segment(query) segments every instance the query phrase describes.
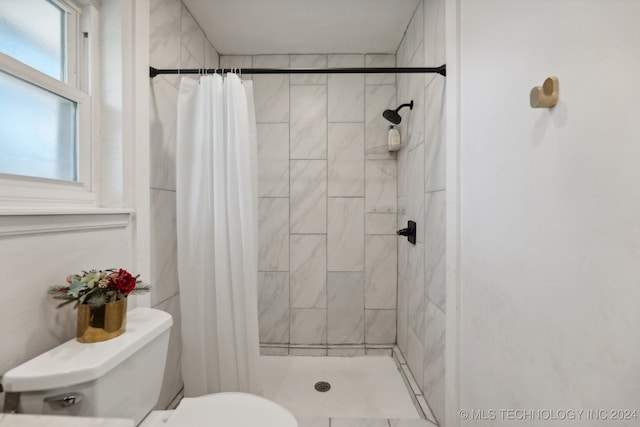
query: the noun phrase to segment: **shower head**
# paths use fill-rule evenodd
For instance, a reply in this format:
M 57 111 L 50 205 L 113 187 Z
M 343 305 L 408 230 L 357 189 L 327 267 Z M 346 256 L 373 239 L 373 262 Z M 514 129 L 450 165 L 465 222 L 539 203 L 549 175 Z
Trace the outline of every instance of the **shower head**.
M 397 125 L 401 122 L 401 117 L 398 112 L 401 108 L 409 106 L 410 110 L 414 109 L 413 108 L 413 99 L 410 103 L 406 103 L 401 105 L 394 110 L 392 110 L 388 109 L 383 112 L 383 117 L 390 122 Z

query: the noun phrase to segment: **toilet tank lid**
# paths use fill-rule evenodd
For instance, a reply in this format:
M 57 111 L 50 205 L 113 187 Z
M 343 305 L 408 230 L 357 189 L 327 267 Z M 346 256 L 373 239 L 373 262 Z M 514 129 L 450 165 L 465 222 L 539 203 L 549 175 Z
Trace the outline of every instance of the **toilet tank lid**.
M 127 313 L 126 331 L 120 336 L 107 341 L 95 343 L 80 343 L 74 338 L 12 369 L 2 376 L 2 384 L 5 391 L 13 392 L 41 391 L 75 385 L 100 378 L 130 356 L 169 328 L 172 324 L 172 317 L 167 312 L 149 308 L 136 308 Z

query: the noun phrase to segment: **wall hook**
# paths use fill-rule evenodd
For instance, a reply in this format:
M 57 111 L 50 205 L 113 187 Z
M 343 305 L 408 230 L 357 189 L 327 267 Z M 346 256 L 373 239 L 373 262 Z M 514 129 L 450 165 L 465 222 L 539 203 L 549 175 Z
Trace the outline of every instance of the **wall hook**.
M 532 108 L 550 108 L 555 106 L 558 101 L 559 94 L 558 77 L 549 77 L 544 82 L 542 86 L 537 86 L 532 89 L 530 93 L 530 104 Z

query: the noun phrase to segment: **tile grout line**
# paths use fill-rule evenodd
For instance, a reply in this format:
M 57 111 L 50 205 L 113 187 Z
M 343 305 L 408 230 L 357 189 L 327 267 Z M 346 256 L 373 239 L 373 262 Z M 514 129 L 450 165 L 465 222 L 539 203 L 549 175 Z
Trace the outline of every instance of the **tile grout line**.
M 329 140 L 329 101 L 330 81 L 328 73 L 326 77 L 325 106 L 325 115 L 326 119 L 325 126 L 325 142 L 326 146 L 325 155 L 327 159 L 326 171 L 325 194 L 326 201 L 325 206 L 325 230 L 327 235 L 326 244 L 325 287 L 326 299 L 325 326 L 326 340 L 327 346 L 329 343 L 329 249 L 329 227 L 329 176 L 328 172 L 329 168 L 329 151 L 330 147 Z M 327 65 L 328 67 L 329 56 L 327 54 Z M 326 353 L 328 356 L 328 348 Z
M 289 225 L 288 229 L 289 249 L 289 290 L 288 301 L 289 323 L 289 334 L 288 339 L 287 354 L 290 354 L 291 335 L 293 314 L 291 300 L 291 115 L 292 105 L 291 98 L 292 100 L 291 91 L 291 78 L 289 78 L 289 88 L 288 131 L 288 144 L 289 148 L 288 155 L 289 160 L 288 163 L 289 198 Z M 289 65 L 291 60 L 289 56 Z

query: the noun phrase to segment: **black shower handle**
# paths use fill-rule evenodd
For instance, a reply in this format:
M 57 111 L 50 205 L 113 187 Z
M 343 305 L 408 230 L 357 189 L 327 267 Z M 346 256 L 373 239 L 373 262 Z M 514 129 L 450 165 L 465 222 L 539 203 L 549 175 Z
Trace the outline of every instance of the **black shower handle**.
M 414 221 L 409 220 L 408 223 L 408 227 L 397 231 L 397 234 L 401 236 L 405 236 L 409 239 L 408 240 L 410 243 L 415 245 L 416 241 L 416 222 Z

